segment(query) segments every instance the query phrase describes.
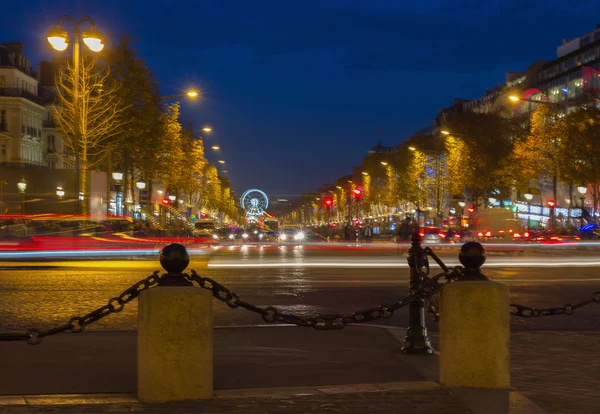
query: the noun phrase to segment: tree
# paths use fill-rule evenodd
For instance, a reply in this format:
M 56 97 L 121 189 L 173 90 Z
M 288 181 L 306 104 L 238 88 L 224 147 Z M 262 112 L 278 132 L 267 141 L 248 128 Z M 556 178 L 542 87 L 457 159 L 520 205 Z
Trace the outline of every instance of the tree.
M 109 79 L 122 86 L 116 91 L 120 104 L 124 107 L 122 116 L 130 122 L 119 130 L 112 143 L 115 164 L 120 166 L 125 172 L 136 171 L 150 183 L 163 175 L 170 166 L 161 161 L 161 151 L 163 144 L 162 124 L 165 120 L 159 94 L 158 83 L 144 61 L 132 47 L 132 39 L 125 34 L 119 40 L 117 44 L 106 51 L 106 60 L 111 68 Z M 132 181 L 126 173 L 125 178 L 126 189 L 131 189 Z
M 594 203 L 594 209 L 596 209 L 599 197 L 597 184 L 600 180 L 600 110 L 593 99 L 589 104 L 581 107 L 566 116 L 564 126 L 563 145 L 560 146 L 560 168 L 565 178 L 579 185 L 591 184 L 591 193 Z
M 552 185 L 553 199 L 557 198 L 557 183 L 559 178 L 564 175 L 563 160 L 561 159 L 562 147 L 565 142 L 560 140 L 564 133 L 564 122 L 558 119 L 552 109 L 545 105 L 539 105 L 531 115 L 529 133 L 525 139 L 519 140 L 515 143 L 512 154 L 511 162 L 518 171 L 518 181 L 539 181 L 545 176 L 552 177 Z
M 110 80 L 108 67 L 97 64 L 94 59 L 84 56 L 79 63 L 79 73 L 76 73 L 73 63 L 68 62 L 58 70 L 55 80 L 57 87 L 57 102 L 52 108 L 53 116 L 64 139 L 64 143 L 69 153 L 75 154 L 79 161 L 79 192 L 87 195 L 87 180 L 89 171 L 103 164 L 109 152 L 111 139 L 129 122 L 124 116 L 124 112 L 128 107 L 119 100 L 118 93 L 120 86 Z M 89 214 L 88 197 L 84 197 L 82 204 L 82 213 Z M 74 159 L 59 154 L 67 164 L 74 165 Z M 78 103 L 75 102 L 75 89 L 78 84 Z M 78 143 L 76 137 L 76 130 L 78 124 L 80 136 Z
M 517 131 L 515 122 L 499 113 L 482 113 L 467 112 L 451 114 L 445 127 L 451 132 L 450 136 L 454 137 L 455 141 L 447 141 L 445 145 L 448 151 L 448 167 L 452 172 L 449 178 L 453 191 L 461 191 L 456 187 L 462 184 L 465 189 L 470 189 L 474 205 L 478 205 L 481 199 L 495 190 L 502 190 L 502 174 L 503 162 L 511 153 Z
M 167 106 L 162 118 L 162 131 L 159 133 L 162 138 L 160 145 L 157 149 L 159 155 L 157 160 L 158 168 L 162 172 L 161 179 L 166 185 L 170 192 L 174 193 L 178 193 L 182 191 L 183 184 L 188 178 L 186 173 L 187 169 L 185 163 L 184 141 L 182 133 L 182 128 L 179 119 L 179 104 L 175 103 Z

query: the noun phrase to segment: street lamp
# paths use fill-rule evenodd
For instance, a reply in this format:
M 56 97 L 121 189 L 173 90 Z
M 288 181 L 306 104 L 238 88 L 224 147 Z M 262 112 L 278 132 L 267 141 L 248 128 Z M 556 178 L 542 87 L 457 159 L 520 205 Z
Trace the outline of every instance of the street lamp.
M 223 164 L 225 164 L 225 161 L 223 160 L 219 160 L 218 163 Z
M 61 199 L 64 197 L 65 193 L 65 192 L 62 187 L 58 186 L 56 192 L 56 194 L 60 200 Z
M 181 97 L 185 97 L 193 99 L 197 98 L 199 96 L 199 92 L 193 89 L 186 91 L 185 93 L 172 95 L 164 96 L 162 96 L 158 99 L 163 100 L 168 100 Z
M 208 133 L 212 132 L 212 128 L 207 126 L 205 127 L 203 127 L 202 130 L 207 133 Z
M 215 145 L 211 147 L 213 150 L 220 150 L 220 146 L 216 145 Z
M 136 186 L 138 189 L 138 199 L 140 207 L 141 207 L 142 203 L 142 189 L 143 191 L 146 187 L 146 182 L 144 182 L 138 181 L 140 182 L 136 182 Z
M 85 16 L 77 21 L 68 15 L 63 15 L 58 20 L 56 26 L 49 30 L 47 36 L 47 40 L 54 49 L 58 51 L 63 51 L 67 49 L 69 42 L 69 38 L 67 32 L 62 28 L 61 23 L 65 21 L 70 21 L 74 24 L 73 61 L 73 71 L 75 74 L 75 81 L 73 87 L 73 103 L 75 124 L 74 126 L 74 140 L 73 145 L 74 153 L 75 191 L 80 191 L 79 151 L 79 147 L 81 139 L 81 133 L 79 99 L 80 98 L 79 87 L 81 82 L 80 63 L 80 43 L 83 36 L 83 42 L 92 52 L 100 52 L 104 47 L 102 34 L 97 30 L 95 23 L 89 16 Z M 82 33 L 80 27 L 85 22 L 89 22 L 92 26 L 90 30 Z M 77 213 L 80 213 L 81 203 L 77 203 Z
M 383 161 L 379 162 L 382 164 L 380 165 L 387 166 L 390 164 L 387 162 Z
M 27 183 L 25 179 L 23 177 L 17 184 L 17 186 L 19 191 L 22 195 L 22 214 L 26 213 L 25 212 L 25 194 L 27 186 Z
M 538 100 L 523 98 L 519 97 L 515 95 L 510 95 L 508 99 L 512 102 L 515 103 L 521 101 L 540 104 L 543 104 L 551 106 L 557 106 L 561 104 L 550 101 L 546 96 L 546 100 Z

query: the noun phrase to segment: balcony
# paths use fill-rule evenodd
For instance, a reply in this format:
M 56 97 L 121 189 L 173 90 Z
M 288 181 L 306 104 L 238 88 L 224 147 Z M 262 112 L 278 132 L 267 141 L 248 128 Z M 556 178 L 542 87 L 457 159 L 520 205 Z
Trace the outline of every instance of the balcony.
M 47 105 L 44 99 L 38 96 L 23 89 L 19 88 L 0 88 L 0 97 L 19 97 L 24 98 L 39 105 L 43 106 Z

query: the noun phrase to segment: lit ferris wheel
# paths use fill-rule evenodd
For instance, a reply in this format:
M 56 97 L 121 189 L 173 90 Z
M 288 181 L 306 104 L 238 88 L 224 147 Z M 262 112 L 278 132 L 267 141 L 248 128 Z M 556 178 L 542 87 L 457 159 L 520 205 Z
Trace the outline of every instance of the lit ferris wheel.
M 245 191 L 242 195 L 240 199 L 240 203 L 242 207 L 246 210 L 246 214 L 249 218 L 253 218 L 255 219 L 260 216 L 263 216 L 267 208 L 269 203 L 267 195 L 262 191 L 258 189 L 250 189 Z

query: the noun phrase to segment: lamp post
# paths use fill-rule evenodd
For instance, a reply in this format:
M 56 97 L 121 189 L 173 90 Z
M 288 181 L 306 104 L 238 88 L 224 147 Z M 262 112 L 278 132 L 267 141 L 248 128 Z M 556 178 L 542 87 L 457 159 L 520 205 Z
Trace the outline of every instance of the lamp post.
M 58 51 L 63 51 L 67 49 L 69 42 L 69 38 L 67 32 L 62 29 L 61 23 L 65 21 L 70 21 L 74 24 L 73 61 L 73 70 L 75 74 L 75 81 L 73 87 L 73 103 L 75 124 L 74 127 L 74 139 L 73 146 L 74 152 L 75 192 L 81 193 L 79 171 L 79 147 L 81 139 L 81 133 L 79 99 L 79 89 L 81 81 L 80 64 L 80 43 L 82 39 L 84 44 L 93 52 L 100 52 L 104 47 L 102 34 L 97 30 L 94 22 L 89 16 L 85 16 L 78 20 L 73 19 L 71 16 L 63 15 L 58 20 L 56 26 L 49 30 L 47 36 L 47 40 L 54 49 Z M 88 22 L 92 25 L 91 30 L 82 33 L 80 27 L 84 22 Z M 77 213 L 81 213 L 81 201 L 77 205 Z M 80 201 L 83 199 L 79 197 Z
M 58 186 L 56 192 L 57 197 L 60 199 L 64 198 L 65 192 L 62 187 Z
M 587 187 L 583 186 L 579 186 L 577 189 L 580 194 L 581 205 L 582 215 L 582 220 L 583 218 L 583 212 L 585 199 L 585 195 L 587 192 Z
M 23 177 L 17 184 L 17 186 L 19 191 L 22 195 L 22 214 L 26 213 L 25 212 L 25 194 L 27 186 L 27 183 L 25 179 Z
M 533 199 L 533 195 L 529 193 L 524 194 L 524 196 L 527 201 L 528 207 L 528 211 L 527 226 L 528 230 L 530 229 L 531 211 L 531 200 Z
M 4 210 L 3 203 L 3 185 L 7 185 L 9 183 L 5 181 L 0 179 L 0 214 L 3 214 Z
M 185 97 L 193 99 L 198 98 L 199 94 L 196 90 L 192 89 L 191 89 L 182 94 L 178 94 L 165 96 L 162 96 L 158 99 L 163 100 L 168 100 L 177 98 L 181 97 Z
M 122 204 L 123 194 L 122 194 L 120 181 L 123 179 L 123 173 L 119 172 L 113 172 L 112 177 L 117 183 L 115 187 L 115 215 L 122 215 Z
M 142 204 L 142 189 L 143 191 L 146 187 L 146 182 L 144 182 L 138 181 L 140 182 L 136 182 L 136 186 L 138 189 L 138 199 L 140 207 L 140 211 L 141 210 Z

